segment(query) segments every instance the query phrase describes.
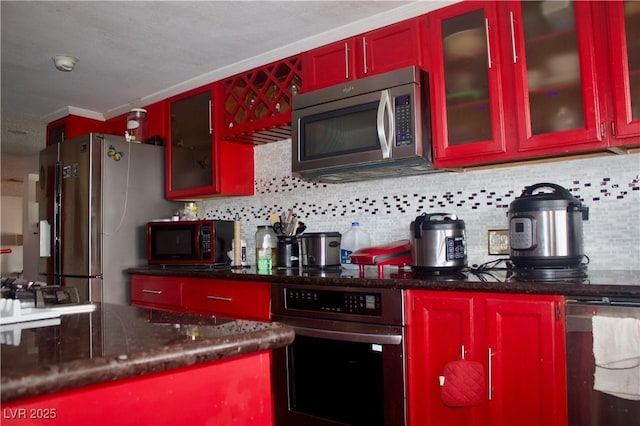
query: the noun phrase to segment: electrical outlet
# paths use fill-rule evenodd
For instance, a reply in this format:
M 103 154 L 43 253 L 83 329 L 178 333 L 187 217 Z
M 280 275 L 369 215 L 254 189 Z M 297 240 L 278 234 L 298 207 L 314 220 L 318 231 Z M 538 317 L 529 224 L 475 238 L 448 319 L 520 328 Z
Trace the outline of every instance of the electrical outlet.
M 501 255 L 510 254 L 509 229 L 500 229 L 498 230 L 488 230 L 488 255 Z

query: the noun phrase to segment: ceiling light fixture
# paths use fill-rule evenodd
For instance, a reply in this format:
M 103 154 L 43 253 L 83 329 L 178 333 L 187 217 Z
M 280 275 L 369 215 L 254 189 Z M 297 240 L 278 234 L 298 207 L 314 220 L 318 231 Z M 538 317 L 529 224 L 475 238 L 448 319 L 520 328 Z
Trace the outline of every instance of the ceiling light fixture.
M 57 69 L 64 72 L 69 72 L 74 69 L 75 65 L 78 61 L 78 58 L 72 56 L 62 55 L 57 55 L 52 58 Z

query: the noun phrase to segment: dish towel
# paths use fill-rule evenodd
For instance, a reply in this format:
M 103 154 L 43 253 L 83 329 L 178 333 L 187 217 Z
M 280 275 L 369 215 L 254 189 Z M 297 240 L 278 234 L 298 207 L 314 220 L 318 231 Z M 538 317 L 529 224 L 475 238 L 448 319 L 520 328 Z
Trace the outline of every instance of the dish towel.
M 593 341 L 593 349 L 595 361 L 594 389 L 609 394 L 622 398 L 632 400 L 640 400 L 640 319 L 628 318 L 616 318 L 596 315 L 592 317 Z

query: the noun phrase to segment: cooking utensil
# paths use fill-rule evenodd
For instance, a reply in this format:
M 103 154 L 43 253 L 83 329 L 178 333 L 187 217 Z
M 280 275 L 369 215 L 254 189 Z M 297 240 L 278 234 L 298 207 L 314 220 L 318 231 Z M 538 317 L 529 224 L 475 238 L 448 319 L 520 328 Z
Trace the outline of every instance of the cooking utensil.
M 521 195 L 511 203 L 508 213 L 511 251 L 511 261 L 518 267 L 574 267 L 579 265 L 584 257 L 583 240 L 583 221 L 588 220 L 588 207 L 585 206 L 565 188 L 559 185 L 551 183 L 538 183 L 525 188 Z
M 277 247 L 276 266 L 278 268 L 299 268 L 299 240 L 294 236 L 278 235 Z

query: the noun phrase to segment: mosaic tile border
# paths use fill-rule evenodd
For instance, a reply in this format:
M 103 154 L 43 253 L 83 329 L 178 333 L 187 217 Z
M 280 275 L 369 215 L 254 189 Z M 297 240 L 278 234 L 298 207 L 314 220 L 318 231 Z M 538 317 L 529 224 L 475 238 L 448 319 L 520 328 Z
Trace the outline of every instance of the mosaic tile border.
M 461 190 L 436 193 L 432 192 L 426 193 L 419 192 L 388 194 L 381 194 L 377 197 L 369 196 L 340 197 L 335 201 L 297 201 L 293 198 L 291 205 L 283 205 L 276 203 L 260 206 L 247 206 L 236 209 L 231 208 L 210 210 L 206 212 L 206 218 L 222 218 L 231 217 L 237 213 L 246 218 L 263 219 L 273 212 L 287 211 L 289 207 L 303 216 L 326 216 L 341 217 L 359 214 L 378 215 L 390 215 L 410 213 L 420 213 L 431 210 L 459 208 L 468 208 L 472 210 L 491 208 L 505 210 L 509 208 L 510 203 L 520 195 L 522 190 L 510 190 L 499 192 L 483 189 L 466 192 Z M 640 174 L 627 182 L 619 182 L 609 177 L 603 177 L 594 182 L 588 181 L 574 180 L 567 189 L 583 203 L 596 203 L 612 199 L 622 200 L 634 194 L 640 194 Z M 311 182 L 290 176 L 278 178 L 256 180 L 256 196 L 285 198 L 306 191 L 324 190 L 332 192 L 333 185 L 319 182 Z

